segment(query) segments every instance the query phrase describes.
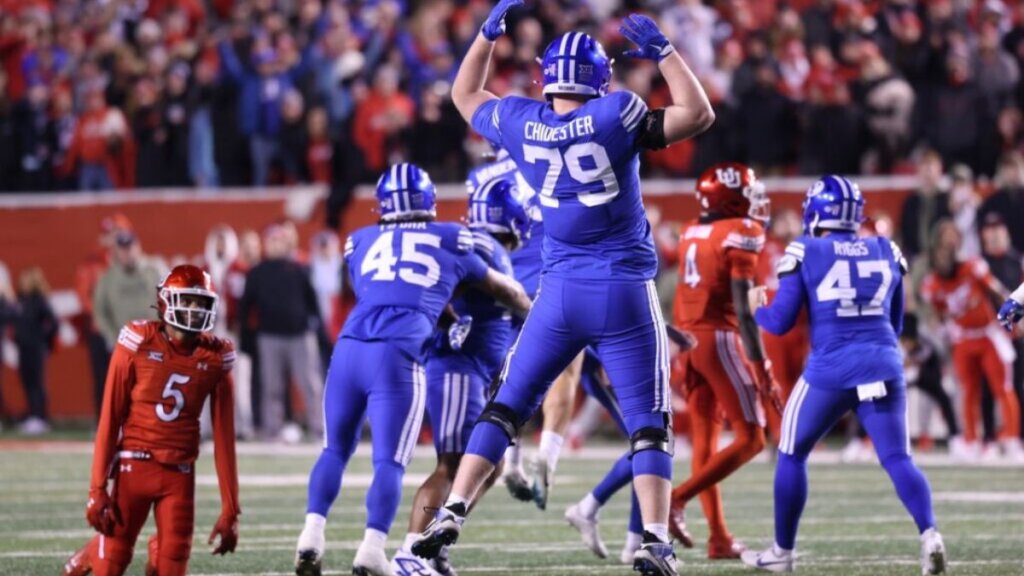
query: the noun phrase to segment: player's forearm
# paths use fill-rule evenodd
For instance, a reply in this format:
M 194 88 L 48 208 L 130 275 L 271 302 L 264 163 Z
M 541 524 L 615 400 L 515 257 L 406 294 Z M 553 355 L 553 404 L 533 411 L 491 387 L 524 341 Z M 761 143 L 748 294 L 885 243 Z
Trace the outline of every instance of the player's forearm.
M 241 513 L 238 494 L 238 483 L 237 460 L 235 446 L 233 382 L 229 375 L 214 398 L 214 406 L 211 413 L 214 438 L 214 457 L 218 478 L 218 482 L 221 494 L 222 515 L 231 515 L 236 516 Z
M 781 335 L 790 331 L 795 324 L 804 301 L 805 297 L 802 283 L 797 274 L 789 274 L 780 278 L 780 288 L 770 306 L 762 307 L 755 310 L 753 315 L 756 322 L 763 330 L 775 335 Z
M 1024 282 L 1015 290 L 1010 294 L 1009 298 L 1014 300 L 1019 304 L 1024 305 Z
M 500 303 L 510 308 L 522 316 L 526 315 L 532 307 L 532 303 L 521 284 L 509 276 L 490 269 L 482 283 L 482 289 L 492 296 Z
M 96 432 L 90 489 L 104 489 L 116 456 L 119 435 L 130 400 L 130 373 L 127 355 L 121 348 L 117 347 L 112 358 L 108 371 L 100 417 Z
M 464 119 L 468 122 L 472 122 L 473 115 L 479 106 L 497 96 L 484 90 L 488 74 L 494 43 L 486 39 L 482 34 L 478 34 L 465 56 L 460 66 L 452 86 L 452 101 Z
M 752 362 L 762 362 L 764 358 L 763 345 L 757 323 L 750 308 L 748 294 L 754 283 L 750 280 L 741 280 L 733 279 L 731 285 L 732 297 L 738 320 L 738 325 L 742 343 L 747 356 Z
M 714 110 L 700 82 L 687 65 L 678 52 L 674 51 L 661 60 L 658 66 L 669 88 L 672 102 L 665 110 L 665 118 L 664 129 L 666 141 L 671 144 L 697 135 L 708 129 L 715 120 Z

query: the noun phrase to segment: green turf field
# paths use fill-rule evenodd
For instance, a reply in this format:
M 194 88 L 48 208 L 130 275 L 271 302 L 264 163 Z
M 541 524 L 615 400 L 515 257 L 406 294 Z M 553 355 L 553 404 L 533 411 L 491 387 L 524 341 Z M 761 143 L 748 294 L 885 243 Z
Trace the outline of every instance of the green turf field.
M 811 465 L 811 497 L 800 534 L 800 574 L 919 575 L 917 536 L 880 467 L 816 463 Z M 91 536 L 83 515 L 90 459 L 88 443 L 31 448 L 0 445 L 0 575 L 57 575 L 67 555 Z M 576 534 L 561 518 L 566 505 L 583 495 L 611 463 L 611 449 L 564 459 L 548 512 L 511 500 L 502 486 L 496 487 L 471 519 L 452 557 L 461 574 L 628 574 L 631 570 L 612 561 L 600 561 L 582 548 Z M 303 520 L 306 478 L 317 448 L 310 446 L 294 449 L 245 446 L 240 457 L 243 514 L 239 550 L 229 558 L 211 557 L 205 539 L 220 509 L 211 459 L 206 456 L 200 461 L 196 539 L 191 566 L 192 574 L 290 574 L 295 541 Z M 964 468 L 935 464 L 926 468 L 935 492 L 937 513 L 952 562 L 952 575 L 1024 575 L 1024 468 Z M 753 463 L 724 485 L 729 524 L 736 536 L 755 547 L 769 543 L 772 529 L 771 464 Z M 346 478 L 348 484 L 330 517 L 325 567 L 331 574 L 349 574 L 350 561 L 363 531 L 363 500 L 371 471 L 366 456 L 356 456 Z M 626 522 L 628 499 L 624 494 L 615 498 L 602 514 L 602 532 L 613 557 L 617 559 Z M 701 548 L 679 552 L 682 574 L 752 574 L 735 562 L 707 562 Z M 411 468 L 389 553 L 404 535 L 413 485 L 429 470 L 430 454 L 420 449 Z M 699 543 L 707 537 L 698 505 L 690 506 L 691 528 Z M 141 574 L 145 547 L 139 546 L 130 574 Z M 678 462 L 676 474 L 682 478 L 689 463 Z M 139 544 L 153 531 L 150 523 Z

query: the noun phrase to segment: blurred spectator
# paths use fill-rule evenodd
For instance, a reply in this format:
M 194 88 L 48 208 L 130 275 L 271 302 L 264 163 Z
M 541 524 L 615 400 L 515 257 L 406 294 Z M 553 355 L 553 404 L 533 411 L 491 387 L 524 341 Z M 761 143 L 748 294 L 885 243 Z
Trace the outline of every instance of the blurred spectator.
M 0 261 L 0 430 L 2 430 L 3 420 L 9 417 L 4 402 L 2 393 L 3 389 L 4 360 L 3 355 L 5 336 L 7 332 L 7 327 L 15 318 L 17 311 L 17 297 L 13 289 L 8 268 L 4 263 Z
M 294 380 L 303 396 L 306 412 L 306 429 L 312 437 L 320 437 L 322 429 L 321 410 L 322 377 L 316 331 L 322 326 L 317 299 L 307 270 L 288 255 L 293 251 L 290 240 L 281 225 L 272 225 L 264 234 L 264 260 L 252 268 L 246 279 L 244 292 L 239 305 L 239 317 L 245 319 L 254 313 L 256 320 L 256 338 L 259 357 L 262 413 L 260 432 L 263 439 L 278 439 L 285 424 L 285 396 L 289 390 L 289 382 Z
M 308 143 L 305 152 L 305 167 L 311 183 L 331 185 L 332 179 L 332 159 L 334 152 L 334 145 L 331 140 L 328 131 L 329 125 L 326 111 L 321 107 L 311 109 L 307 118 Z
M 136 106 L 132 120 L 132 130 L 136 144 L 136 185 L 143 188 L 163 186 L 169 169 L 167 165 L 168 149 L 168 134 L 158 100 L 158 87 L 154 82 L 144 81 L 136 84 L 134 97 Z
M 977 223 L 977 211 L 981 201 L 976 191 L 973 172 L 966 164 L 956 164 L 951 171 L 951 186 L 949 194 L 949 209 L 954 223 L 963 238 L 958 255 L 959 260 L 968 260 L 980 256 L 981 252 Z
M 49 92 L 46 84 L 40 81 L 35 81 L 29 87 L 26 98 L 17 105 L 14 110 L 16 142 L 20 164 L 21 179 L 17 187 L 21 190 L 47 191 L 53 189 L 54 181 L 53 165 L 54 156 L 58 147 L 56 128 L 51 118 Z M 16 173 L 9 173 L 12 178 Z
M 877 44 L 863 41 L 860 45 L 863 52 L 859 78 L 857 83 L 858 99 L 866 114 L 866 124 L 871 137 L 871 147 L 873 151 L 875 171 L 892 172 L 897 160 L 903 157 L 913 137 L 912 122 L 916 95 L 911 85 L 886 61 Z
M 255 319 L 252 315 L 244 319 L 238 317 L 238 306 L 244 294 L 247 274 L 261 259 L 261 244 L 259 234 L 252 230 L 243 230 L 239 237 L 237 257 L 226 270 L 221 294 L 226 305 L 226 317 L 230 334 L 236 344 L 238 353 L 234 372 L 236 389 L 236 429 L 242 438 L 253 438 L 261 418 L 260 405 L 261 386 L 253 386 L 254 374 L 259 374 L 257 348 L 255 340 Z
M 662 24 L 666 26 L 666 32 L 696 76 L 702 77 L 711 72 L 714 65 L 714 53 L 715 27 L 720 17 L 713 8 L 702 4 L 701 0 L 680 0 L 677 4 L 666 12 L 662 19 Z
M 795 121 L 795 108 L 792 102 L 777 89 L 778 77 L 773 65 L 767 62 L 762 64 L 755 70 L 754 85 L 740 100 L 740 140 L 746 149 L 745 156 L 746 162 L 760 174 L 767 175 L 779 174 L 787 162 L 792 158 Z
M 204 248 L 203 261 L 203 268 L 210 274 L 214 287 L 222 296 L 219 303 L 215 328 L 215 333 L 220 336 L 227 335 L 228 319 L 226 296 L 225 298 L 227 276 L 231 266 L 238 259 L 239 245 L 237 236 L 232 228 L 225 224 L 220 224 L 213 227 L 207 235 Z
M 977 217 L 983 221 L 991 214 L 995 213 L 1001 216 L 1006 222 L 1015 223 L 1024 223 L 1024 156 L 1020 152 L 1014 151 L 1003 156 L 1000 163 L 995 182 L 997 191 L 984 200 Z M 1024 253 L 1024 226 L 1016 225 L 1009 228 L 1013 246 L 1018 252 Z
M 132 231 L 120 230 L 115 233 L 110 266 L 100 278 L 93 296 L 93 311 L 96 325 L 105 342 L 107 354 L 110 354 L 123 326 L 130 321 L 153 319 L 153 309 L 154 297 L 163 272 L 143 254 L 139 241 Z
M 945 189 L 942 157 L 934 150 L 924 150 L 918 161 L 919 188 L 903 202 L 899 231 L 901 235 L 900 244 L 908 259 L 912 259 L 916 256 L 923 253 L 930 237 L 933 226 L 940 220 L 951 216 L 949 209 L 949 194 Z
M 970 61 L 966 53 L 957 51 L 947 56 L 945 66 L 946 76 L 924 94 L 922 116 L 924 137 L 939 153 L 946 164 L 963 163 L 977 171 L 981 159 L 977 153 L 977 146 L 986 134 L 990 112 L 988 101 L 976 82 L 971 76 Z
M 447 97 L 451 87 L 445 82 L 438 82 L 423 89 L 419 111 L 410 132 L 410 159 L 440 181 L 453 181 L 466 173 L 466 155 L 460 144 L 466 140 L 467 126 Z
M 383 66 L 375 74 L 372 89 L 357 106 L 353 130 L 353 138 L 363 155 L 365 172 L 363 180 L 374 180 L 387 166 L 391 154 L 398 149 L 400 133 L 412 123 L 414 111 L 413 101 L 406 95 L 398 91 L 399 85 L 399 75 L 397 70 L 390 66 Z
M 306 160 L 308 143 L 309 139 L 307 134 L 304 116 L 304 102 L 300 93 L 294 89 L 285 94 L 282 104 L 282 124 L 279 136 L 280 156 L 284 180 L 286 184 L 308 181 Z
M 88 93 L 85 111 L 78 120 L 65 163 L 65 170 L 78 169 L 78 186 L 80 190 L 102 191 L 120 187 L 130 187 L 135 185 L 134 146 L 123 114 L 117 108 L 107 108 L 103 93 L 96 88 Z
M 173 187 L 183 187 L 192 185 L 189 169 L 190 124 L 189 79 L 191 72 L 187 63 L 179 61 L 172 65 L 166 77 L 165 95 L 161 108 L 161 121 L 166 137 L 166 147 L 165 170 L 162 185 Z
M 28 404 L 28 414 L 19 429 L 22 434 L 31 435 L 45 434 L 50 431 L 45 372 L 47 358 L 55 343 L 58 327 L 58 321 L 48 301 L 49 289 L 41 268 L 34 267 L 25 270 L 20 274 L 16 316 L 14 323 L 14 339 L 18 349 L 18 363 L 19 373 Z
M 866 146 L 866 134 L 864 128 L 864 115 L 859 106 L 852 102 L 848 87 L 842 83 L 837 83 L 827 91 L 817 86 L 811 86 L 808 92 L 806 105 L 801 110 L 803 133 L 800 149 L 800 171 L 807 174 L 854 174 L 860 172 L 860 160 Z
M 310 270 L 312 286 L 316 294 L 321 317 L 325 326 L 330 327 L 335 325 L 334 318 L 334 312 L 337 307 L 337 299 L 340 295 L 342 283 L 342 266 L 343 262 L 338 237 L 335 232 L 324 230 L 315 235 L 310 244 Z
M 194 183 L 200 188 L 216 188 L 219 184 L 219 174 L 214 152 L 215 144 L 212 116 L 215 94 L 216 66 L 210 59 L 205 58 L 196 63 L 195 80 L 188 97 L 188 105 L 191 110 L 188 131 L 188 173 Z
M 76 326 L 87 346 L 93 382 L 93 397 L 96 418 L 102 405 L 103 392 L 110 356 L 107 343 L 95 320 L 93 304 L 97 285 L 109 266 L 116 238 L 119 232 L 131 232 L 132 226 L 129 220 L 123 214 L 117 213 L 102 220 L 96 249 L 76 268 L 74 285 L 81 307 L 81 312 L 75 319 Z

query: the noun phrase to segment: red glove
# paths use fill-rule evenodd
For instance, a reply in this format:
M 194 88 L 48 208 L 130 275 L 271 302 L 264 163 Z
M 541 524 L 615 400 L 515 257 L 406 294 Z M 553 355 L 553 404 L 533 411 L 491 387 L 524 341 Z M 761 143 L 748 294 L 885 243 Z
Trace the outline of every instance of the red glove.
M 91 489 L 89 493 L 89 498 L 86 509 L 86 518 L 89 524 L 96 530 L 102 534 L 108 536 L 113 534 L 115 526 L 122 524 L 122 522 L 119 511 L 115 503 L 111 501 L 105 489 Z
M 781 399 L 779 386 L 775 380 L 771 370 L 772 365 L 770 360 L 766 359 L 759 363 L 753 363 L 755 380 L 755 385 L 766 406 L 776 410 L 779 415 L 783 414 L 784 408 Z
M 233 553 L 237 545 L 238 539 L 238 521 L 237 516 L 226 514 L 222 514 L 218 519 L 209 536 L 208 544 L 212 545 L 219 535 L 220 540 L 219 543 L 212 553 L 215 555 L 224 555 L 230 552 Z

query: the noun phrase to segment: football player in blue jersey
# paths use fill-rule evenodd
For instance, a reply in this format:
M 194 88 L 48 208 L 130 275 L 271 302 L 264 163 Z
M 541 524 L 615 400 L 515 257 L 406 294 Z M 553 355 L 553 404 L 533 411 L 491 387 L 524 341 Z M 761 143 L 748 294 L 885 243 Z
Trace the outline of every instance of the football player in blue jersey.
M 750 291 L 757 324 L 770 333 L 780 335 L 791 329 L 804 306 L 808 310 L 812 349 L 803 374 L 785 408 L 774 486 L 775 510 L 775 544 L 763 552 L 747 551 L 742 554 L 744 564 L 772 572 L 792 572 L 795 568 L 795 549 L 798 526 L 808 492 L 806 460 L 816 444 L 846 412 L 854 411 L 874 443 L 879 461 L 890 477 L 898 495 L 920 531 L 922 574 L 944 573 L 946 562 L 943 540 L 935 527 L 929 482 L 911 459 L 906 417 L 906 389 L 898 337 L 903 325 L 904 281 L 908 266 L 896 244 L 878 236 L 858 237 L 857 232 L 863 219 L 864 199 L 857 185 L 843 177 L 827 175 L 810 187 L 804 202 L 804 237 L 790 243 L 777 266 L 780 286 L 771 306 L 758 308 L 764 304 L 763 286 Z
M 1007 299 L 1000 308 L 997 315 L 997 319 L 1004 328 L 1010 332 L 1014 332 L 1014 327 L 1024 316 L 1024 284 L 1021 284 Z
M 499 98 L 484 89 L 495 40 L 504 32 L 506 12 L 523 0 L 501 0 L 491 13 L 463 60 L 453 85 L 453 102 L 478 133 L 508 150 L 528 184 L 539 192 L 544 221 L 543 276 L 534 306 L 502 372 L 500 388 L 475 427 L 447 501 L 412 552 L 430 558 L 457 539 L 469 505 L 494 468 L 521 424 L 536 410 L 555 376 L 589 344 L 602 360 L 620 402 L 631 442 L 634 483 L 640 499 L 646 541 L 635 556 L 634 568 L 645 574 L 676 574 L 674 553 L 668 538 L 667 520 L 672 462 L 669 423 L 668 354 L 663 322 L 653 283 L 658 262 L 639 187 L 639 152 L 646 148 L 659 148 L 705 131 L 714 120 L 713 110 L 699 83 L 656 24 L 646 16 L 630 15 L 620 31 L 640 47 L 625 54 L 656 61 L 670 89 L 673 104 L 653 112 L 632 92 L 608 92 L 612 64 L 599 43 L 585 33 L 571 32 L 556 39 L 547 47 L 542 61 L 545 101 L 514 97 Z
M 320 575 L 325 540 L 324 531 L 327 513 L 338 495 L 345 468 L 358 443 L 365 419 L 372 429 L 373 479 L 366 498 L 368 515 L 364 539 L 353 560 L 354 575 L 392 575 L 392 571 L 384 551 L 386 537 L 400 502 L 402 478 L 420 431 L 426 398 L 425 353 L 439 318 L 457 286 L 467 283 L 522 314 L 532 305 L 519 284 L 506 275 L 491 268 L 474 252 L 474 235 L 460 224 L 435 222 L 435 188 L 426 172 L 411 164 L 397 164 L 380 176 L 376 191 L 380 216 L 379 224 L 358 229 L 345 241 L 344 260 L 357 300 L 336 343 L 326 381 L 323 404 L 325 425 L 324 447 L 310 474 L 306 522 L 297 544 L 296 573 L 300 575 Z
M 425 511 L 437 506 L 447 495 L 473 426 L 482 412 L 490 385 L 500 370 L 512 338 L 511 313 L 490 295 L 478 289 L 468 289 L 453 300 L 452 305 L 461 321 L 448 330 L 439 331 L 427 360 L 427 411 L 432 425 L 437 464 L 433 472 L 420 487 L 414 499 L 405 543 L 391 561 L 397 576 L 437 574 L 454 575 L 444 550 L 432 563 L 410 553 L 410 545 L 419 538 L 432 517 Z M 474 250 L 491 268 L 509 276 L 513 274 L 509 253 L 517 248 L 529 230 L 528 216 L 519 201 L 514 178 L 507 174 L 486 180 L 483 185 L 475 188 L 469 200 L 468 225 L 473 234 Z M 493 483 L 493 475 L 477 498 Z M 472 326 L 468 333 L 459 327 Z

